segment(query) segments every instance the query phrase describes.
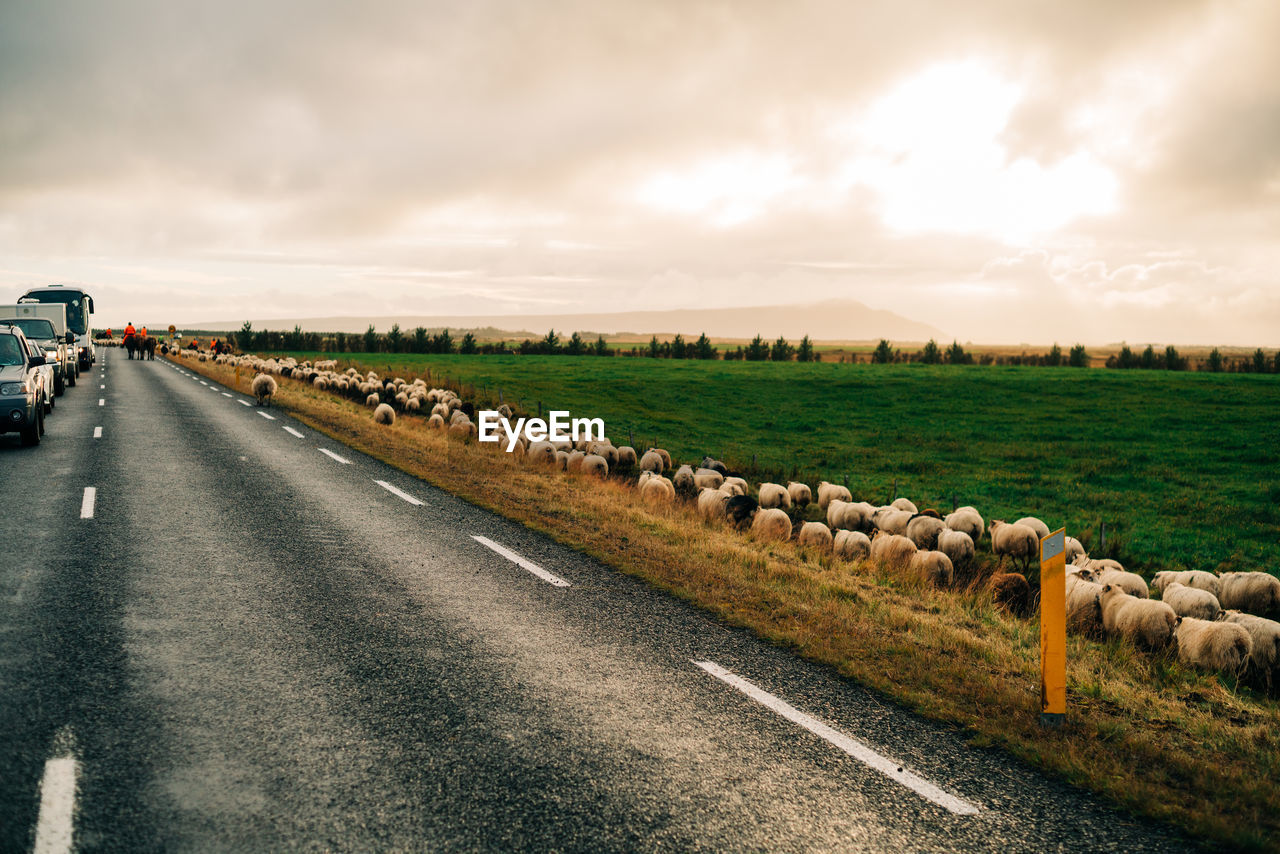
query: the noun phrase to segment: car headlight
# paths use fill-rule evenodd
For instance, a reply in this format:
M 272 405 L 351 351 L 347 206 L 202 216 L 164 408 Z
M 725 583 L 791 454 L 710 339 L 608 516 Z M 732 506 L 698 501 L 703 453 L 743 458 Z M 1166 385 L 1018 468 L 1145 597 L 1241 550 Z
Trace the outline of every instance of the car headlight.
M 27 393 L 26 384 L 21 382 L 9 383 L 0 384 L 0 394 L 7 395 L 15 395 Z

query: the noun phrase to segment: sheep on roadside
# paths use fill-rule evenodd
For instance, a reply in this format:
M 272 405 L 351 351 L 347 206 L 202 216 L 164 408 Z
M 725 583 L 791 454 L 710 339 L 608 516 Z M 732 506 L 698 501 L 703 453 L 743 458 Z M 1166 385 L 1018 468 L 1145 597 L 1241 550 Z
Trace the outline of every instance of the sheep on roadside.
M 1050 531 L 1046 523 L 1035 517 L 1028 516 L 1017 520 L 1012 524 L 1018 524 L 1023 525 L 1033 530 L 1037 537 L 1037 541 L 1048 536 Z
M 447 432 L 448 438 L 462 441 L 467 444 L 476 439 L 477 435 L 477 429 L 475 424 L 469 421 L 463 421 L 451 424 L 448 428 Z
M 717 489 L 724 484 L 724 476 L 717 471 L 711 469 L 699 468 L 693 474 L 693 484 L 695 488 L 699 488 L 708 487 Z
M 806 507 L 812 500 L 812 492 L 810 488 L 807 484 L 796 482 L 789 482 L 787 488 L 792 504 L 802 508 Z
M 728 477 L 728 470 L 724 463 L 709 456 L 705 456 L 699 468 L 709 469 L 717 472 L 724 477 Z
M 913 517 L 909 511 L 899 510 L 890 506 L 884 506 L 874 510 L 872 517 L 873 526 L 884 533 L 901 535 L 906 536 L 907 527 Z
M 862 560 L 868 557 L 870 553 L 871 543 L 866 534 L 860 531 L 844 530 L 837 530 L 834 535 L 833 548 L 835 556 L 847 561 Z
M 988 588 L 991 592 L 994 604 L 1014 614 L 1023 615 L 1029 610 L 1030 596 L 1030 588 L 1025 576 L 1019 573 L 995 572 L 988 581 Z
M 1220 580 L 1218 576 L 1209 572 L 1197 570 L 1191 571 L 1161 571 L 1154 574 L 1150 586 L 1158 593 L 1162 593 L 1166 585 L 1175 582 L 1189 587 L 1207 591 L 1217 597 L 1220 591 Z
M 791 498 L 786 488 L 779 484 L 767 482 L 760 485 L 758 495 L 759 505 L 764 508 L 790 509 L 791 505 Z
M 975 549 L 974 542 L 967 533 L 944 527 L 937 535 L 936 546 L 937 550 L 944 553 L 951 560 L 953 567 L 964 567 L 971 563 L 975 556 Z
M 445 429 L 446 425 L 443 418 L 438 414 L 432 414 L 427 421 L 427 426 L 431 428 L 441 430 Z
M 251 390 L 256 397 L 258 406 L 269 405 L 271 399 L 279 389 L 276 381 L 273 377 L 266 373 L 259 373 L 253 380 L 251 386 Z
M 993 520 L 989 525 L 993 553 L 1001 558 L 1001 565 L 1007 556 L 1025 568 L 1039 556 L 1039 542 L 1033 529 L 1017 523 L 1010 524 L 1000 520 Z
M 1250 658 L 1253 647 L 1252 636 L 1245 626 L 1232 622 L 1218 622 L 1184 616 L 1176 628 L 1175 633 L 1179 662 L 1203 669 L 1239 673 Z
M 570 455 L 566 452 L 562 450 L 555 450 L 555 466 L 558 471 L 566 472 L 569 471 L 569 459 Z
M 1266 572 L 1228 572 L 1220 576 L 1220 592 L 1219 599 L 1223 608 L 1233 609 L 1256 615 L 1265 615 L 1280 612 L 1280 579 Z
M 541 465 L 550 466 L 555 465 L 557 461 L 555 449 L 551 442 L 545 441 L 538 441 L 530 444 L 526 452 L 525 458 L 528 462 Z
M 673 464 L 671 456 L 665 449 L 659 448 L 654 448 L 650 450 L 659 455 L 663 463 L 664 471 L 673 469 Z
M 1097 582 L 1105 585 L 1110 584 L 1119 587 L 1134 597 L 1141 599 L 1149 599 L 1148 585 L 1144 579 L 1138 574 L 1115 569 L 1110 567 L 1106 567 L 1098 571 L 1095 564 L 1094 569 Z
M 643 472 L 637 486 L 641 497 L 646 503 L 655 504 L 670 503 L 674 501 L 676 496 L 675 488 L 670 480 L 661 475 L 650 472 Z
M 1152 649 L 1161 649 L 1168 645 L 1180 620 L 1168 604 L 1155 600 L 1135 598 L 1116 585 L 1104 584 L 1098 599 L 1101 605 L 1103 628 L 1109 634 L 1118 635 Z
M 376 407 L 373 414 L 373 419 L 376 423 L 388 425 L 395 425 L 396 415 L 394 409 L 389 405 L 384 403 Z
M 917 506 L 912 502 L 904 497 L 900 497 L 893 500 L 889 506 L 899 510 L 907 511 L 914 516 L 919 513 Z
M 717 521 L 725 518 L 725 509 L 731 496 L 716 489 L 705 487 L 698 494 L 696 505 L 697 513 L 706 521 Z
M 365 405 L 372 408 L 376 408 L 380 403 L 380 396 L 376 393 L 369 393 L 365 400 Z
M 753 535 L 761 539 L 769 540 L 786 541 L 791 538 L 792 525 L 790 519 L 784 511 L 775 508 L 759 510 L 755 515 L 751 527 L 751 531 Z
M 825 512 L 830 502 L 837 499 L 852 502 L 852 496 L 850 492 L 846 487 L 830 483 L 826 481 L 821 481 L 818 486 L 818 503 L 821 509 Z
M 905 536 L 888 534 L 880 531 L 871 539 L 870 558 L 883 565 L 898 568 L 905 568 L 917 550 L 915 544 Z
M 919 574 L 922 579 L 936 587 L 945 587 L 950 586 L 954 578 L 954 571 L 952 563 L 948 556 L 941 551 L 923 549 L 916 552 L 912 557 L 910 563 L 910 570 Z
M 676 472 L 672 479 L 674 485 L 677 491 L 692 493 L 695 489 L 694 472 L 691 466 L 687 465 L 682 465 Z
M 1065 536 L 1065 554 L 1067 563 L 1072 563 L 1074 559 L 1085 555 L 1086 553 L 1082 544 L 1077 538 L 1069 536 Z
M 830 553 L 833 548 L 833 537 L 830 529 L 824 524 L 820 522 L 806 522 L 802 524 L 797 536 L 797 541 L 800 546 L 814 548 L 825 553 Z
M 1077 566 L 1069 563 L 1066 567 L 1066 576 L 1069 583 L 1073 577 L 1079 579 L 1094 582 L 1098 581 L 1095 574 L 1091 569 Z
M 1099 634 L 1103 628 L 1100 596 L 1103 589 L 1102 585 L 1078 575 L 1067 576 L 1066 592 L 1066 615 L 1067 627 L 1075 631 L 1086 634 Z
M 875 529 L 872 520 L 875 509 L 868 502 L 847 502 L 836 498 L 828 505 L 826 518 L 829 525 L 834 530 L 855 530 L 867 533 Z
M 750 525 L 759 508 L 758 502 L 752 497 L 745 495 L 736 495 L 729 498 L 725 506 L 725 516 L 735 528 L 742 529 Z
M 614 467 L 616 471 L 629 471 L 635 467 L 637 463 L 637 455 L 635 449 L 630 446 L 622 446 L 617 449 L 617 459 Z
M 912 540 L 920 550 L 931 550 L 936 548 L 938 537 L 941 532 L 946 529 L 945 523 L 935 517 L 923 515 L 916 515 L 909 519 L 905 532 L 906 536 Z
M 1176 614 L 1182 617 L 1190 617 L 1206 620 L 1215 620 L 1222 610 L 1217 598 L 1211 593 L 1174 582 L 1165 586 L 1161 599 L 1172 607 Z
M 1268 693 L 1272 690 L 1275 676 L 1280 669 L 1280 622 L 1233 610 L 1225 612 L 1219 617 L 1222 621 L 1241 625 L 1248 631 L 1252 639 L 1252 650 L 1250 656 L 1250 666 L 1255 675 L 1259 677 Z
M 724 491 L 732 495 L 747 495 L 749 491 L 749 486 L 745 479 L 735 476 L 726 476 L 720 488 Z
M 664 471 L 664 466 L 662 456 L 654 451 L 649 449 L 641 458 L 639 465 L 642 471 L 647 471 L 660 474 Z
M 609 465 L 607 460 L 604 456 L 597 454 L 587 454 L 582 460 L 580 466 L 580 471 L 584 474 L 602 478 L 608 477 Z
M 968 534 L 976 546 L 979 541 L 986 526 L 983 519 L 976 509 L 970 506 L 958 507 L 953 513 L 947 515 L 944 520 L 950 529 Z

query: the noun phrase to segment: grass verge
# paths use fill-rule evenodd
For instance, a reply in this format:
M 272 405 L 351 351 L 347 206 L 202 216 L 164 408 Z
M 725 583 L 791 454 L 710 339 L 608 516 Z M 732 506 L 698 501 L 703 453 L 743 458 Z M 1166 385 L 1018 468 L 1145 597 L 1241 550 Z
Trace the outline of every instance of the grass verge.
M 1038 725 L 1038 626 L 996 610 L 980 592 L 934 590 L 872 565 L 850 565 L 799 551 L 789 544 L 765 545 L 723 528 L 711 528 L 680 507 L 651 510 L 637 501 L 631 487 L 522 467 L 503 453 L 448 441 L 418 419 L 402 418 L 390 429 L 373 423 L 369 410 L 291 380 L 281 380 L 276 404 L 313 428 L 464 499 L 515 520 L 707 610 L 718 617 L 881 692 L 914 711 L 961 728 L 975 745 L 998 746 L 1039 768 L 1097 792 L 1123 808 L 1177 825 L 1197 836 L 1242 850 L 1275 850 L 1280 843 L 1280 818 L 1274 781 L 1280 778 L 1280 705 L 1215 676 L 1183 668 L 1172 657 L 1143 655 L 1124 643 L 1068 637 L 1069 726 L 1054 732 Z M 247 394 L 250 374 L 185 358 L 182 364 Z

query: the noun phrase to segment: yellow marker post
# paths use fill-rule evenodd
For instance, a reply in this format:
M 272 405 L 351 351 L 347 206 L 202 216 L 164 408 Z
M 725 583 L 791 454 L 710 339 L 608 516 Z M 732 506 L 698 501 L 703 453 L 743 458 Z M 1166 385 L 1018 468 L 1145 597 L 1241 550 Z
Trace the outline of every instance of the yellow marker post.
M 1059 529 L 1040 540 L 1040 617 L 1041 639 L 1041 726 L 1060 727 L 1066 719 L 1066 658 L 1065 529 Z

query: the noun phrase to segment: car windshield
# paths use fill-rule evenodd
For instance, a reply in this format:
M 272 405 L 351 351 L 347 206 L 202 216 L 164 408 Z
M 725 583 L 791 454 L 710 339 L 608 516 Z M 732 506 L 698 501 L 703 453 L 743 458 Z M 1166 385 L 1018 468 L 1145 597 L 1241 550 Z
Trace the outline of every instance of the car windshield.
M 85 334 L 87 330 L 83 299 L 83 293 L 79 291 L 54 290 L 56 291 L 40 291 L 30 292 L 27 296 L 43 303 L 62 303 L 67 306 L 66 313 L 68 327 L 77 334 Z
M 0 324 L 7 324 L 21 328 L 27 337 L 33 339 L 55 339 L 56 333 L 50 320 L 35 318 L 18 318 L 8 320 L 0 319 Z
M 5 366 L 20 365 L 25 362 L 19 342 L 16 336 L 9 334 L 0 334 L 0 366 Z

